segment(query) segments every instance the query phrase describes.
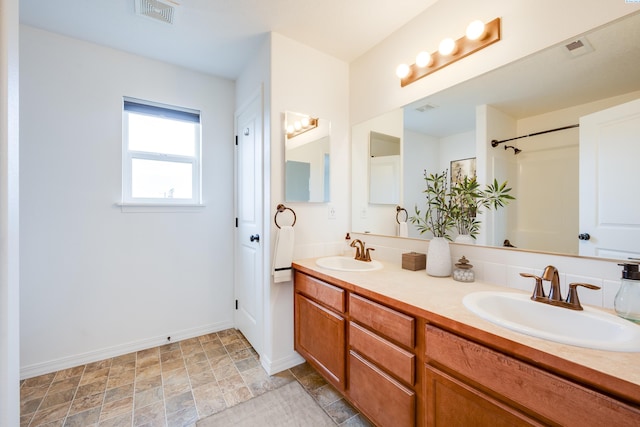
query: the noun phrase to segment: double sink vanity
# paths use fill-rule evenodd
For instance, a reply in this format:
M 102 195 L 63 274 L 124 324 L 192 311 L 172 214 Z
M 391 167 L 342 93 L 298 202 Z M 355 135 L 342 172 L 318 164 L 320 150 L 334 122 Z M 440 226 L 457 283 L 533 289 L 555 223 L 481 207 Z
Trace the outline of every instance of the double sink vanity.
M 421 271 L 404 270 L 398 265 L 379 261 L 363 262 L 344 257 L 295 260 L 295 349 L 329 382 L 369 419 L 378 426 L 432 426 L 599 425 L 640 426 L 640 327 L 605 311 L 586 307 L 581 312 L 534 302 L 525 293 L 480 283 L 461 283 L 448 278 L 434 278 Z

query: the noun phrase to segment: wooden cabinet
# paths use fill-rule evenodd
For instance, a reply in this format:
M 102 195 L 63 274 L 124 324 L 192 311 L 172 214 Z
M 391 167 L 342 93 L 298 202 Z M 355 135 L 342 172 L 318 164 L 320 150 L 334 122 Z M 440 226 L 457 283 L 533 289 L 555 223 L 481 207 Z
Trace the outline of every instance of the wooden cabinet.
M 416 393 L 411 389 L 403 385 L 355 352 L 350 350 L 349 357 L 349 367 L 350 371 L 349 386 L 349 397 L 363 413 L 377 425 L 401 427 L 415 426 Z
M 349 373 L 348 394 L 352 401 L 367 417 L 379 426 L 415 426 L 417 397 L 414 388 L 416 380 L 415 371 L 415 318 L 356 294 L 349 293 L 348 304 L 349 331 L 348 338 L 349 351 L 348 366 Z
M 355 286 L 336 281 L 337 286 L 296 270 L 295 277 L 295 348 L 307 360 L 356 407 L 378 427 L 397 426 L 503 426 L 546 425 L 587 427 L 599 425 L 640 426 L 640 388 L 626 382 L 610 382 L 609 378 L 599 373 L 600 382 L 588 377 L 583 367 L 580 375 L 572 370 L 572 362 L 514 343 L 508 343 L 464 325 L 410 307 L 383 296 L 379 298 Z
M 345 390 L 346 371 L 345 367 L 346 361 L 345 353 L 346 347 L 346 321 L 342 315 L 331 310 L 323 304 L 333 307 L 344 306 L 344 291 L 300 273 L 295 272 L 296 288 L 294 308 L 295 317 L 294 326 L 295 339 L 294 344 L 295 350 L 308 360 L 323 376 L 339 390 Z M 318 300 L 314 301 L 301 292 L 316 296 Z M 340 295 L 342 295 L 342 303 L 340 303 Z
M 426 350 L 425 383 L 427 400 L 426 425 L 448 425 L 445 421 L 451 419 L 459 409 L 452 401 L 457 401 L 472 412 L 488 412 L 483 420 L 473 425 L 500 425 L 497 419 L 509 426 L 524 422 L 527 426 L 537 424 L 571 426 L 609 425 L 622 426 L 640 426 L 640 410 L 603 394 L 491 349 L 433 326 L 426 326 Z

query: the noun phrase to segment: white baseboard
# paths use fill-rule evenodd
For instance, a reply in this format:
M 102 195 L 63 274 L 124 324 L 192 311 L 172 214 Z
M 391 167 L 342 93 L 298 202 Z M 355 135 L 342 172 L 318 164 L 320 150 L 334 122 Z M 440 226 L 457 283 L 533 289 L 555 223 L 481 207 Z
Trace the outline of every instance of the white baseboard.
M 297 352 L 293 352 L 285 357 L 272 361 L 267 357 L 261 357 L 260 361 L 262 366 L 270 376 L 300 364 L 306 361 Z
M 65 357 L 45 362 L 24 366 L 20 368 L 20 379 L 24 379 L 94 362 L 166 344 L 167 342 L 167 335 L 165 335 L 149 338 L 75 355 Z M 232 321 L 226 321 L 170 333 L 171 342 L 175 342 L 235 327 Z

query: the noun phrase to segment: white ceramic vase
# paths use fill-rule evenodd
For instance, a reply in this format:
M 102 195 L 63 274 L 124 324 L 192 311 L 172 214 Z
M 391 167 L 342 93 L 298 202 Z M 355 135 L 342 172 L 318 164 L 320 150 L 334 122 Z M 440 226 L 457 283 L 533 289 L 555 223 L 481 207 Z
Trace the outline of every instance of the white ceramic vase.
M 460 234 L 454 239 L 455 243 L 471 244 L 475 244 L 475 240 L 471 235 L 467 234 Z
M 426 271 L 428 275 L 438 277 L 446 277 L 451 275 L 452 269 L 452 264 L 449 243 L 444 237 L 436 237 L 430 240 L 427 255 L 427 260 Z

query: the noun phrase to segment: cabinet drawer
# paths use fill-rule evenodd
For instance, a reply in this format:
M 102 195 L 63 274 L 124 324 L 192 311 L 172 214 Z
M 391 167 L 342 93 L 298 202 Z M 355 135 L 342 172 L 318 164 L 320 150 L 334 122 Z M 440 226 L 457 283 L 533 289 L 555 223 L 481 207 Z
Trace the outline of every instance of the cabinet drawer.
M 360 324 L 365 325 L 396 342 L 409 348 L 415 348 L 415 319 L 402 313 L 354 294 L 350 294 L 349 299 L 349 312 L 352 319 L 357 320 Z
M 358 325 L 350 322 L 349 327 L 349 341 L 350 347 L 399 379 L 409 385 L 414 386 L 415 376 L 415 355 L 399 347 Z
M 339 288 L 296 271 L 294 277 L 295 287 L 296 291 L 300 292 L 313 299 L 339 312 L 344 313 L 345 311 L 345 291 Z
M 505 400 L 525 413 L 532 414 L 546 424 L 573 425 L 601 425 L 634 426 L 640 425 L 640 410 L 580 385 L 485 347 L 427 324 L 426 331 L 426 362 L 441 367 L 453 376 L 464 378 L 480 385 L 487 393 L 500 399 Z
M 376 424 L 381 427 L 391 426 L 396 427 L 415 426 L 415 408 L 416 396 L 414 392 L 401 384 L 352 351 L 349 354 L 349 395 L 362 412 Z

